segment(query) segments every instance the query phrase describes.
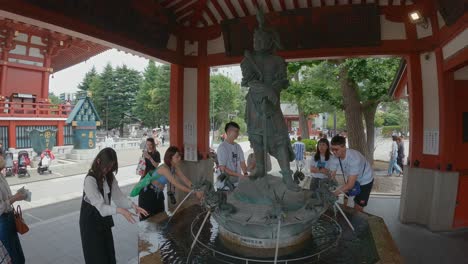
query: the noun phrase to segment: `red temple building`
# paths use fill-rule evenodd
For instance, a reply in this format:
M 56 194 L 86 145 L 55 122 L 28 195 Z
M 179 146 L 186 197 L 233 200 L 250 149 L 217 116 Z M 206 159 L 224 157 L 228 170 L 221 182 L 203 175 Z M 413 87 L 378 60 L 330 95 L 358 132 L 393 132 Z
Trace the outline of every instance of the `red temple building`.
M 72 145 L 71 127 L 65 125 L 65 121 L 70 111 L 70 106 L 60 105 L 52 105 L 49 100 L 49 78 L 51 74 L 81 62 L 108 49 L 108 47 L 74 37 L 48 29 L 6 18 L 0 15 L 0 139 L 3 143 L 5 148 L 29 148 L 31 145 L 27 131 L 34 128 L 42 129 L 49 128 L 57 129 L 57 145 Z

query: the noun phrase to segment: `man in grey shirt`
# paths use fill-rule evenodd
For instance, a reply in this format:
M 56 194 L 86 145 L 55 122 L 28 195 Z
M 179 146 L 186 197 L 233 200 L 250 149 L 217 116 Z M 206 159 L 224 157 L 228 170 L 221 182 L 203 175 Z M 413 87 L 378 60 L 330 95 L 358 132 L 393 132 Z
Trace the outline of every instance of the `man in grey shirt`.
M 230 122 L 225 125 L 226 138 L 219 146 L 217 150 L 217 154 L 219 165 L 220 171 L 225 173 L 230 176 L 229 180 L 237 186 L 239 179 L 248 176 L 247 167 L 246 165 L 243 151 L 239 144 L 234 142 L 239 135 L 240 128 L 238 124 L 234 122 Z

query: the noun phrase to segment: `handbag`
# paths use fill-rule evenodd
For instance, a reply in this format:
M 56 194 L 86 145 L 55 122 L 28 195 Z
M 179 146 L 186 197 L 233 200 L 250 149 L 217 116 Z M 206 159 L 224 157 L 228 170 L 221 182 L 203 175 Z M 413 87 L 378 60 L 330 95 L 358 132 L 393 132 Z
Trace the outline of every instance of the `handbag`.
M 139 159 L 136 170 L 136 173 L 141 176 L 144 176 L 145 171 L 146 167 L 146 162 L 144 156 L 141 156 Z
M 14 209 L 14 217 L 15 221 L 16 229 L 19 234 L 24 234 L 28 232 L 29 230 L 29 228 L 25 222 L 22 216 L 22 211 L 20 205 L 18 205 L 16 209 L 15 211 Z
M 354 186 L 353 185 L 352 189 L 351 189 L 346 192 L 346 195 L 352 197 L 352 196 L 356 196 L 360 194 L 361 191 L 360 184 L 356 179 Z M 338 158 L 342 173 L 343 173 L 343 178 L 346 185 L 347 182 L 344 175 L 344 171 L 342 165 L 341 160 L 342 159 Z M 364 174 L 366 166 L 366 164 L 365 162 L 362 174 Z
M 160 176 L 161 175 L 157 174 L 157 169 L 154 169 L 146 174 L 133 188 L 130 193 L 130 197 L 134 197 L 139 195 L 140 191 L 150 184 L 153 181 L 159 179 Z

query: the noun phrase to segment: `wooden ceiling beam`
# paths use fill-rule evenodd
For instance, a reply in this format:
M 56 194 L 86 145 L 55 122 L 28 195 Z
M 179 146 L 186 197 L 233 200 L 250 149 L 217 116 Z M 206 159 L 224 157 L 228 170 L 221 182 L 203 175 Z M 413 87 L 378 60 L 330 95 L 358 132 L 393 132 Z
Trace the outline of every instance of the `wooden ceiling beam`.
M 264 1 L 268 4 L 267 5 L 269 12 L 273 12 L 275 11 L 272 3 L 271 0 L 266 0 Z
M 183 7 L 193 1 L 191 0 L 181 0 L 181 1 L 170 7 L 168 8 L 171 9 L 175 14 L 177 10 Z
M 160 2 L 160 5 L 164 7 L 167 7 L 170 3 L 174 1 L 175 0 L 164 0 Z
M 294 0 L 293 3 L 293 8 L 296 9 L 300 8 L 299 4 L 299 0 Z
M 252 0 L 252 2 L 254 6 L 254 7 L 257 11 L 260 7 L 260 6 L 257 0 Z
M 220 5 L 218 1 L 219 0 L 211 0 L 212 3 L 215 8 L 219 14 L 222 18 L 222 20 L 227 20 L 228 18 L 227 16 Z
M 245 3 L 245 0 L 239 0 L 239 2 L 238 0 L 239 4 L 241 7 L 245 15 L 245 16 L 249 16 L 251 15 Z
M 209 9 L 206 5 L 204 10 L 205 12 L 211 20 L 213 24 L 217 24 L 218 22 L 218 21 L 210 9 Z
M 178 21 L 179 24 L 182 25 L 186 22 L 190 20 L 192 16 L 194 11 L 192 10 L 191 10 L 185 14 L 187 14 L 188 15 L 183 14 L 185 15 L 179 16 L 181 17 Z
M 202 15 L 205 5 L 206 7 L 207 1 L 208 0 L 202 0 L 197 2 L 194 8 L 194 12 L 192 16 L 191 17 L 191 24 L 196 26 L 199 20 L 205 20 L 204 19 Z M 202 23 L 206 24 L 202 21 Z
M 281 10 L 279 11 L 283 11 L 287 10 L 285 2 L 285 0 L 279 0 L 280 6 L 281 6 Z
M 197 2 L 190 4 L 181 9 L 177 10 L 179 11 L 174 11 L 174 14 L 178 17 L 185 13 L 187 13 L 187 11 L 189 11 L 193 10 L 197 3 L 195 3 Z
M 241 17 L 240 14 L 239 15 L 235 8 L 231 1 L 232 0 L 225 0 L 225 2 L 231 12 L 235 19 L 236 18 Z

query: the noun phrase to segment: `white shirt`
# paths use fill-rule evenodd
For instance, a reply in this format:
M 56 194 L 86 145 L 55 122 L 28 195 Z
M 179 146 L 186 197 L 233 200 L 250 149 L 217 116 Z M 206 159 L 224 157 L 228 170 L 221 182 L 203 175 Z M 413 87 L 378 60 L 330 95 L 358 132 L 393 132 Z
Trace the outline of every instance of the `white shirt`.
M 117 206 L 112 205 L 109 200 L 108 197 L 109 192 L 111 191 L 107 182 L 108 181 L 104 181 L 103 186 L 104 197 L 99 191 L 98 186 L 95 178 L 91 176 L 86 176 L 84 183 L 84 191 L 85 195 L 84 200 L 95 207 L 103 217 L 111 215 L 115 215 L 117 207 L 131 209 L 133 204 L 132 201 L 127 198 L 122 192 L 115 177 L 112 184 L 112 190 L 111 197 L 114 202 Z
M 364 156 L 358 151 L 347 148 L 346 153 L 345 159 L 342 159 L 341 162 L 343 169 L 344 176 L 347 178 L 351 175 L 356 175 L 358 176 L 357 180 L 361 185 L 365 185 L 373 181 L 373 172 L 372 168 L 370 164 Z M 340 164 L 336 157 L 336 170 L 341 171 Z
M 336 171 L 336 166 L 334 163 L 333 156 L 332 158 L 331 154 L 328 161 L 325 160 L 325 156 L 321 155 L 319 161 L 315 161 L 313 155 L 311 158 L 310 164 L 310 168 L 318 168 L 320 163 L 322 165 L 321 168 L 325 168 L 328 169 L 333 172 L 334 171 Z M 319 178 L 323 179 L 329 177 L 325 174 L 321 173 L 312 173 L 312 177 L 315 178 Z
M 244 154 L 242 149 L 239 144 L 235 143 L 231 144 L 224 140 L 219 146 L 217 150 L 217 155 L 219 166 L 225 166 L 230 170 L 242 174 L 241 165 L 240 167 L 241 162 L 245 161 Z M 238 177 L 230 177 L 231 182 L 238 182 Z
M 12 211 L 11 205 L 9 200 L 12 196 L 11 190 L 5 177 L 0 172 L 0 215 L 4 213 Z

